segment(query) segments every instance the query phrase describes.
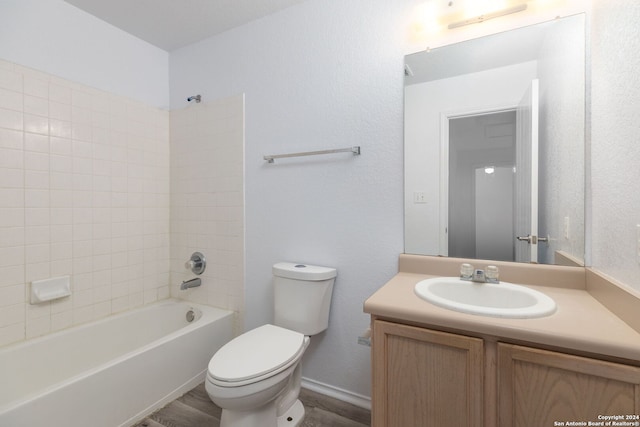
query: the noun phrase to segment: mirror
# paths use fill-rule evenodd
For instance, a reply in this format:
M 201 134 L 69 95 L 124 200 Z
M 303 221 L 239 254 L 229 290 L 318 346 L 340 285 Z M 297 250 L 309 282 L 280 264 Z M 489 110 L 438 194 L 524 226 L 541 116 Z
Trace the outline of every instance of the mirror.
M 581 14 L 405 56 L 405 253 L 569 265 L 584 265 L 585 165 L 585 16 Z

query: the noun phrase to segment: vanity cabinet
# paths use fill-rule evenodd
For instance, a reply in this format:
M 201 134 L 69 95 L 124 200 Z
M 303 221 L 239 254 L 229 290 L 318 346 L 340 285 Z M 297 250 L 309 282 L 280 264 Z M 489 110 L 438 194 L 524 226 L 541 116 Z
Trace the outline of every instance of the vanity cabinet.
M 598 415 L 640 415 L 640 368 L 631 366 L 521 346 L 498 343 L 498 414 L 500 427 L 526 427 L 553 426 L 568 421 L 598 422 Z M 630 419 L 633 423 L 639 419 Z
M 373 371 L 373 427 L 393 427 L 460 426 L 481 427 L 483 417 L 483 343 L 481 339 L 447 333 L 411 326 L 376 320 L 373 329 L 372 367 Z
M 461 425 L 475 427 L 525 427 L 558 426 L 568 421 L 599 422 L 598 415 L 640 415 L 640 367 L 626 365 L 550 351 L 498 342 L 493 338 L 476 338 L 381 320 L 374 318 L 372 350 L 373 387 L 372 398 L 372 427 L 420 427 Z

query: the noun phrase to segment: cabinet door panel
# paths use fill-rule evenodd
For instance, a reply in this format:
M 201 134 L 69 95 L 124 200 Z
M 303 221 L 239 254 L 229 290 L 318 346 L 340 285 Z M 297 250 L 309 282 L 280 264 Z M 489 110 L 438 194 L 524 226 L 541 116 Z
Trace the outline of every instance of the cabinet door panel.
M 503 427 L 525 427 L 552 426 L 554 422 L 575 421 L 598 421 L 598 415 L 625 414 L 640 414 L 640 368 L 559 353 L 505 344 L 499 344 L 498 352 L 499 374 L 499 425 Z
M 374 325 L 373 358 L 374 379 L 373 396 L 373 425 L 381 427 L 416 427 L 449 425 L 482 426 L 483 340 L 381 321 L 376 321 Z

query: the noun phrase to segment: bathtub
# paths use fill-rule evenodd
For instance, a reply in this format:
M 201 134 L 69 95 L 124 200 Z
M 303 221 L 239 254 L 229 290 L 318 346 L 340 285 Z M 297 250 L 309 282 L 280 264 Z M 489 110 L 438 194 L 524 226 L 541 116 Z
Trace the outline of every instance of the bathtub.
M 209 359 L 218 349 L 232 338 L 233 322 L 232 312 L 175 300 L 166 300 L 151 305 L 0 349 L 0 427 L 29 427 L 40 426 L 63 427 L 97 426 L 102 427 L 129 426 L 197 385 L 204 380 Z

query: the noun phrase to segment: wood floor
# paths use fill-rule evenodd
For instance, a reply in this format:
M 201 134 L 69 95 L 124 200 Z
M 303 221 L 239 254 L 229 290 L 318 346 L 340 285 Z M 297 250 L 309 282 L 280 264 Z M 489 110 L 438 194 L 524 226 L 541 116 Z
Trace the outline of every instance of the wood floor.
M 204 383 L 195 388 L 138 423 L 135 427 L 219 427 L 221 409 L 211 402 L 204 388 Z M 300 399 L 305 407 L 306 415 L 301 427 L 363 427 L 370 426 L 370 412 L 347 403 L 303 389 L 301 390 Z

